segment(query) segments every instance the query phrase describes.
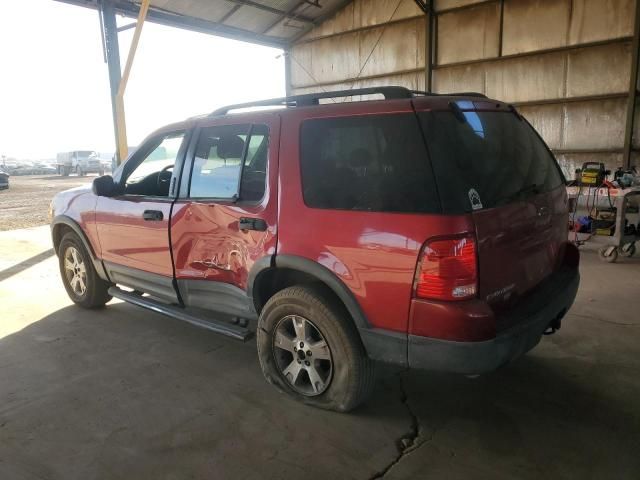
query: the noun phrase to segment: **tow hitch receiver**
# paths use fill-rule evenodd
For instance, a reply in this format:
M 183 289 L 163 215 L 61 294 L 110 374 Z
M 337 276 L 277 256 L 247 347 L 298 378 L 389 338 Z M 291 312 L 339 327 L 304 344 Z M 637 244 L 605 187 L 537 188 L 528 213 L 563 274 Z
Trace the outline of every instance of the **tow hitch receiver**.
M 543 333 L 545 335 L 551 335 L 561 328 L 561 322 L 567 310 L 563 310 L 551 321 Z

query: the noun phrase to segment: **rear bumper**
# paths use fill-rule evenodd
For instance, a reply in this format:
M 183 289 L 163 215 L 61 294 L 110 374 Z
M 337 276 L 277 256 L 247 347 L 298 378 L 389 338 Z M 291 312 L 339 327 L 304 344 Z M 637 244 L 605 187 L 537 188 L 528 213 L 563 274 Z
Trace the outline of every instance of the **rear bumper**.
M 512 313 L 514 327 L 500 332 L 496 337 L 489 340 L 473 342 L 452 341 L 412 335 L 408 335 L 405 342 L 401 341 L 400 335 L 395 333 L 384 334 L 378 330 L 361 336 L 370 356 L 375 359 L 403 365 L 413 368 L 468 374 L 479 374 L 492 371 L 527 352 L 537 345 L 543 333 L 552 321 L 562 318 L 573 304 L 579 285 L 579 273 L 577 268 L 566 268 L 555 275 L 516 309 Z
M 536 346 L 545 330 L 553 320 L 562 318 L 573 304 L 579 285 L 579 274 L 577 269 L 568 269 L 556 275 L 513 313 L 519 320 L 515 326 L 499 333 L 494 339 L 478 342 L 460 342 L 435 339 L 408 335 L 408 363 L 410 367 L 453 372 L 467 374 L 477 374 L 489 372 L 524 354 Z

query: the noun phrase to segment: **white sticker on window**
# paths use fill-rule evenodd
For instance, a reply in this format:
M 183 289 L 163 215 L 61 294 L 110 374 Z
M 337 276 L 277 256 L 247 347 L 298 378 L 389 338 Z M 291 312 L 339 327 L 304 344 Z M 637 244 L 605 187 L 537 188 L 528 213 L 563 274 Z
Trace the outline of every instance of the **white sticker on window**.
M 479 194 L 474 188 L 471 188 L 468 193 L 468 194 L 472 209 L 475 210 L 482 209 L 483 207 Z

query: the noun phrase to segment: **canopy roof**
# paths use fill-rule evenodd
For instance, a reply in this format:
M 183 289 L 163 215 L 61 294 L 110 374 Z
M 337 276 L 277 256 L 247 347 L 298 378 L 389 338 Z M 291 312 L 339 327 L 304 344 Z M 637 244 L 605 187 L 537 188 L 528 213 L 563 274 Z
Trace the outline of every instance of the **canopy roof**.
M 285 47 L 341 8 L 353 0 L 151 0 L 150 8 L 146 18 L 150 21 L 176 27 L 279 48 Z M 67 3 L 97 9 L 101 1 L 111 1 L 117 13 L 130 17 L 136 17 L 139 11 L 140 2 L 129 0 L 57 0 Z

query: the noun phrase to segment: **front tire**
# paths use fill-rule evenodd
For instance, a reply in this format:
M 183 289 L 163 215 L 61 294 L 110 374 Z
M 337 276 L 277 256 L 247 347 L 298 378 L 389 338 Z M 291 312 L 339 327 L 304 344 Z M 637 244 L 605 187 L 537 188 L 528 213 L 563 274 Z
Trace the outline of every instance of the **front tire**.
M 293 286 L 280 291 L 269 300 L 261 312 L 257 333 L 258 353 L 261 367 L 266 380 L 298 401 L 320 408 L 342 412 L 351 410 L 366 400 L 373 388 L 375 381 L 375 364 L 367 356 L 356 329 L 343 306 L 321 288 L 313 286 Z
M 71 300 L 82 307 L 90 309 L 103 307 L 112 297 L 108 293 L 109 283 L 101 279 L 96 272 L 91 259 L 82 242 L 75 233 L 69 232 L 63 236 L 58 249 L 59 268 L 64 286 Z

